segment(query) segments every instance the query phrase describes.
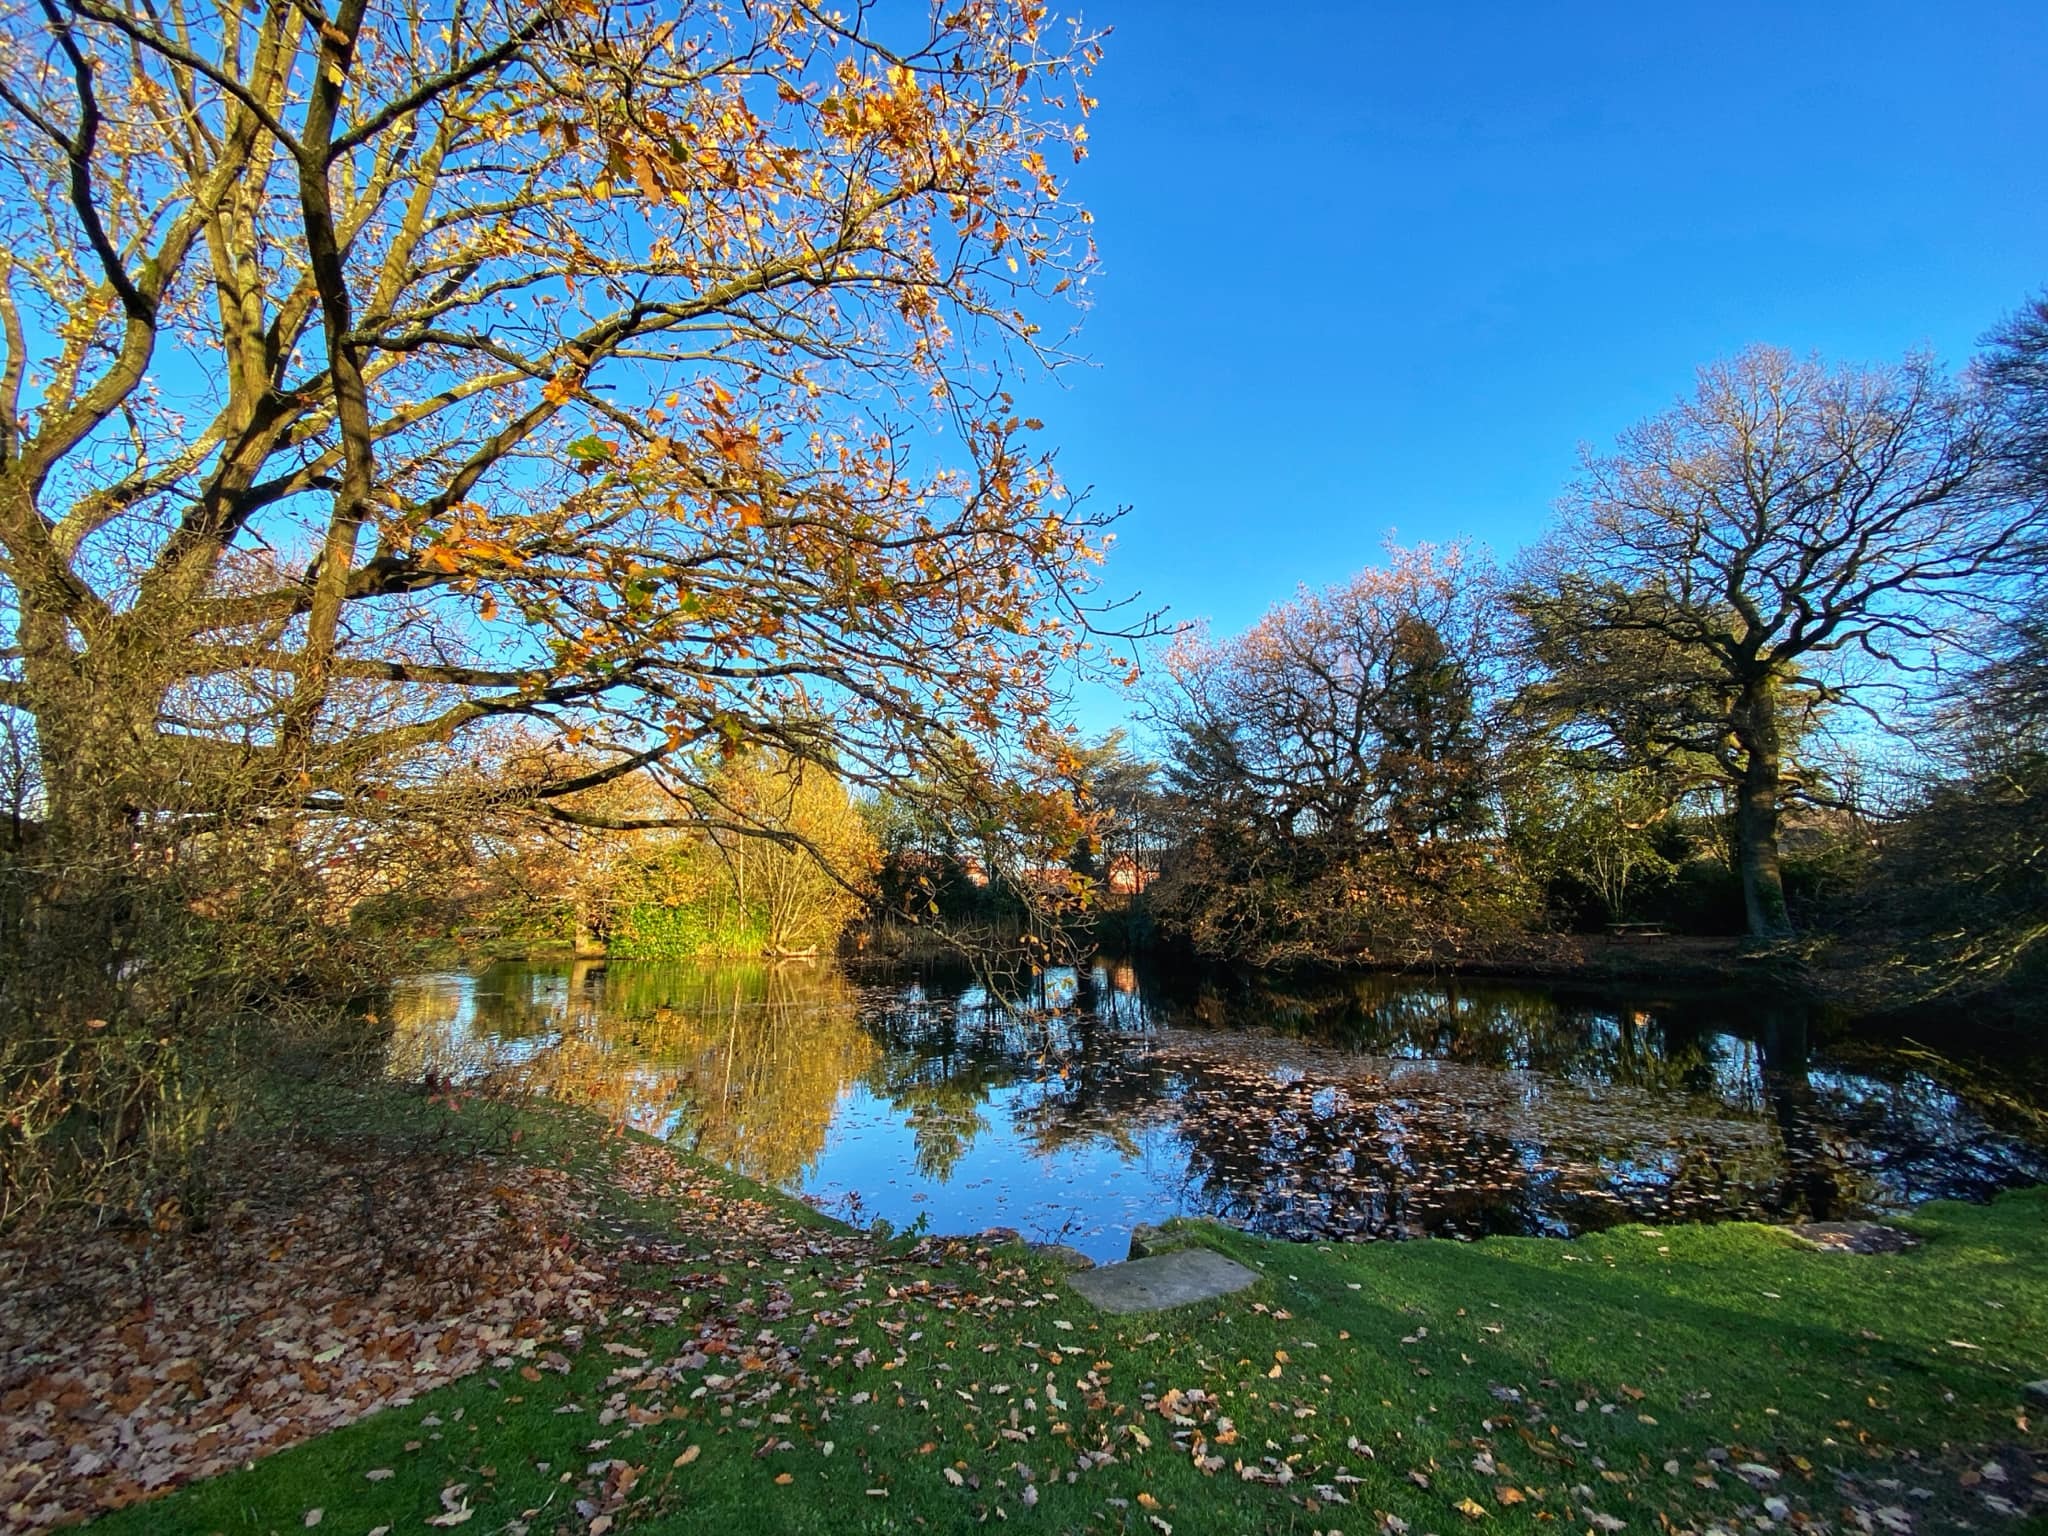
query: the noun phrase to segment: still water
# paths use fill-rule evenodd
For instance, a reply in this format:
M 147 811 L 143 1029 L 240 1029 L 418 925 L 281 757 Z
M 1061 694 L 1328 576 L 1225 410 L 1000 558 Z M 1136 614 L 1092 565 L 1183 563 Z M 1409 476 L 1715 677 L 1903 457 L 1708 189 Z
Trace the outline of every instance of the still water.
M 1629 1220 L 1840 1219 L 2048 1179 L 2041 1107 L 2025 1091 L 1913 1045 L 1831 1044 L 1798 1005 L 1754 997 L 1567 992 L 1539 986 L 1374 977 L 1337 982 L 1167 986 L 1121 961 L 1107 960 L 996 990 L 964 980 L 853 981 L 828 964 L 695 966 L 648 963 L 507 964 L 411 979 L 392 998 L 392 1072 L 465 1080 L 497 1075 L 588 1106 L 856 1221 L 958 1234 L 1001 1225 L 1108 1260 L 1124 1257 L 1132 1225 L 1208 1214 L 1270 1236 L 1348 1240 L 1503 1233 L 1568 1234 Z

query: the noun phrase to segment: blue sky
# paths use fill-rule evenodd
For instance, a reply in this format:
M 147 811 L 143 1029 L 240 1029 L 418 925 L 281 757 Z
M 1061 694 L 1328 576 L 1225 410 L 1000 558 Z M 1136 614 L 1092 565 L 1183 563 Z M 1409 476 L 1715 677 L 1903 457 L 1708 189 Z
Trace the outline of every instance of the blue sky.
M 1102 264 L 1080 340 L 1093 365 L 1030 395 L 1073 483 L 1129 506 L 1109 584 L 1233 630 L 1302 584 L 1322 585 L 1373 561 L 1390 527 L 1405 541 L 1472 536 L 1504 555 L 1535 535 L 1586 441 L 1599 444 L 1688 389 L 1695 366 L 1759 340 L 1856 360 L 1895 357 L 1920 344 L 1959 364 L 1988 325 L 2048 282 L 2048 4 L 1695 5 L 1223 5 L 1204 0 L 1112 0 L 1086 19 L 1113 27 L 1077 194 L 1096 213 Z M 1092 699 L 1083 714 L 1098 729 L 1116 710 Z

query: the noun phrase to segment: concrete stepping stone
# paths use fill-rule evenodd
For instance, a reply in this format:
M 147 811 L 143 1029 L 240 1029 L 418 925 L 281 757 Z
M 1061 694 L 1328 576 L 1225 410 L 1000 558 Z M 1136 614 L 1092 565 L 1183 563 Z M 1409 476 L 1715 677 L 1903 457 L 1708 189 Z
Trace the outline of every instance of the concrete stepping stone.
M 1146 1258 L 1102 1266 L 1073 1274 L 1068 1281 L 1076 1292 L 1102 1310 L 1113 1313 L 1130 1313 L 1162 1309 L 1205 1301 L 1250 1287 L 1259 1277 L 1256 1272 L 1212 1250 L 1196 1246 Z

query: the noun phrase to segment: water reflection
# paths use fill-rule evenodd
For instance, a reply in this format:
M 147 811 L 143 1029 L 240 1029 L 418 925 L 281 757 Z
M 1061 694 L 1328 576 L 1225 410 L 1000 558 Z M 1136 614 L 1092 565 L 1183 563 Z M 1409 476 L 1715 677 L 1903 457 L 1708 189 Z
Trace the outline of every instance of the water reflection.
M 394 1073 L 511 1074 L 856 1217 L 963 1231 L 997 1223 L 1120 1258 L 1132 1223 L 1201 1212 L 1278 1236 L 1349 1238 L 1575 1232 L 1623 1220 L 1832 1219 L 2048 1178 L 2038 1117 L 1968 1092 L 1938 1058 L 1869 1048 L 1838 1057 L 1817 1044 L 1803 1010 L 1762 1000 L 1579 997 L 1541 988 L 1389 979 L 1165 989 L 1124 961 L 1041 975 L 1010 996 L 959 980 L 855 986 L 828 966 L 498 965 L 478 975 L 422 977 L 395 997 Z
M 579 962 L 572 966 L 497 965 L 477 976 L 439 974 L 399 987 L 393 998 L 393 1072 L 412 1077 L 433 1073 L 452 1080 L 494 1073 L 592 1107 L 633 1128 L 659 1135 L 764 1182 L 792 1185 L 817 1163 L 840 1095 L 874 1066 L 881 1049 L 860 1024 L 854 991 L 834 969 L 759 965 L 710 968 L 665 964 L 601 965 Z

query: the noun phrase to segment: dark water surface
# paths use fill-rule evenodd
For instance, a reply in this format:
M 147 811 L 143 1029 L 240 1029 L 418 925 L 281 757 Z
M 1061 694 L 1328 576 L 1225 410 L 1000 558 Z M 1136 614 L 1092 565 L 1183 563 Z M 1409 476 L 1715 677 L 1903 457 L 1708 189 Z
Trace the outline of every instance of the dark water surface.
M 1123 1257 L 1133 1224 L 1202 1213 L 1275 1237 L 1354 1240 L 1503 1233 L 1567 1234 L 1628 1220 L 1841 1219 L 2048 1179 L 2039 1087 L 2022 1072 L 1991 1074 L 1908 1043 L 1832 1042 L 1799 1004 L 1762 997 L 1566 991 L 1537 985 L 1386 978 L 1174 988 L 1109 960 L 1041 976 L 1007 997 L 966 982 L 855 983 L 826 963 L 705 967 L 648 963 L 497 964 L 479 973 L 414 977 L 392 999 L 394 1073 L 513 1074 L 854 1219 L 958 1233 L 1000 1224 L 1107 1259 Z

